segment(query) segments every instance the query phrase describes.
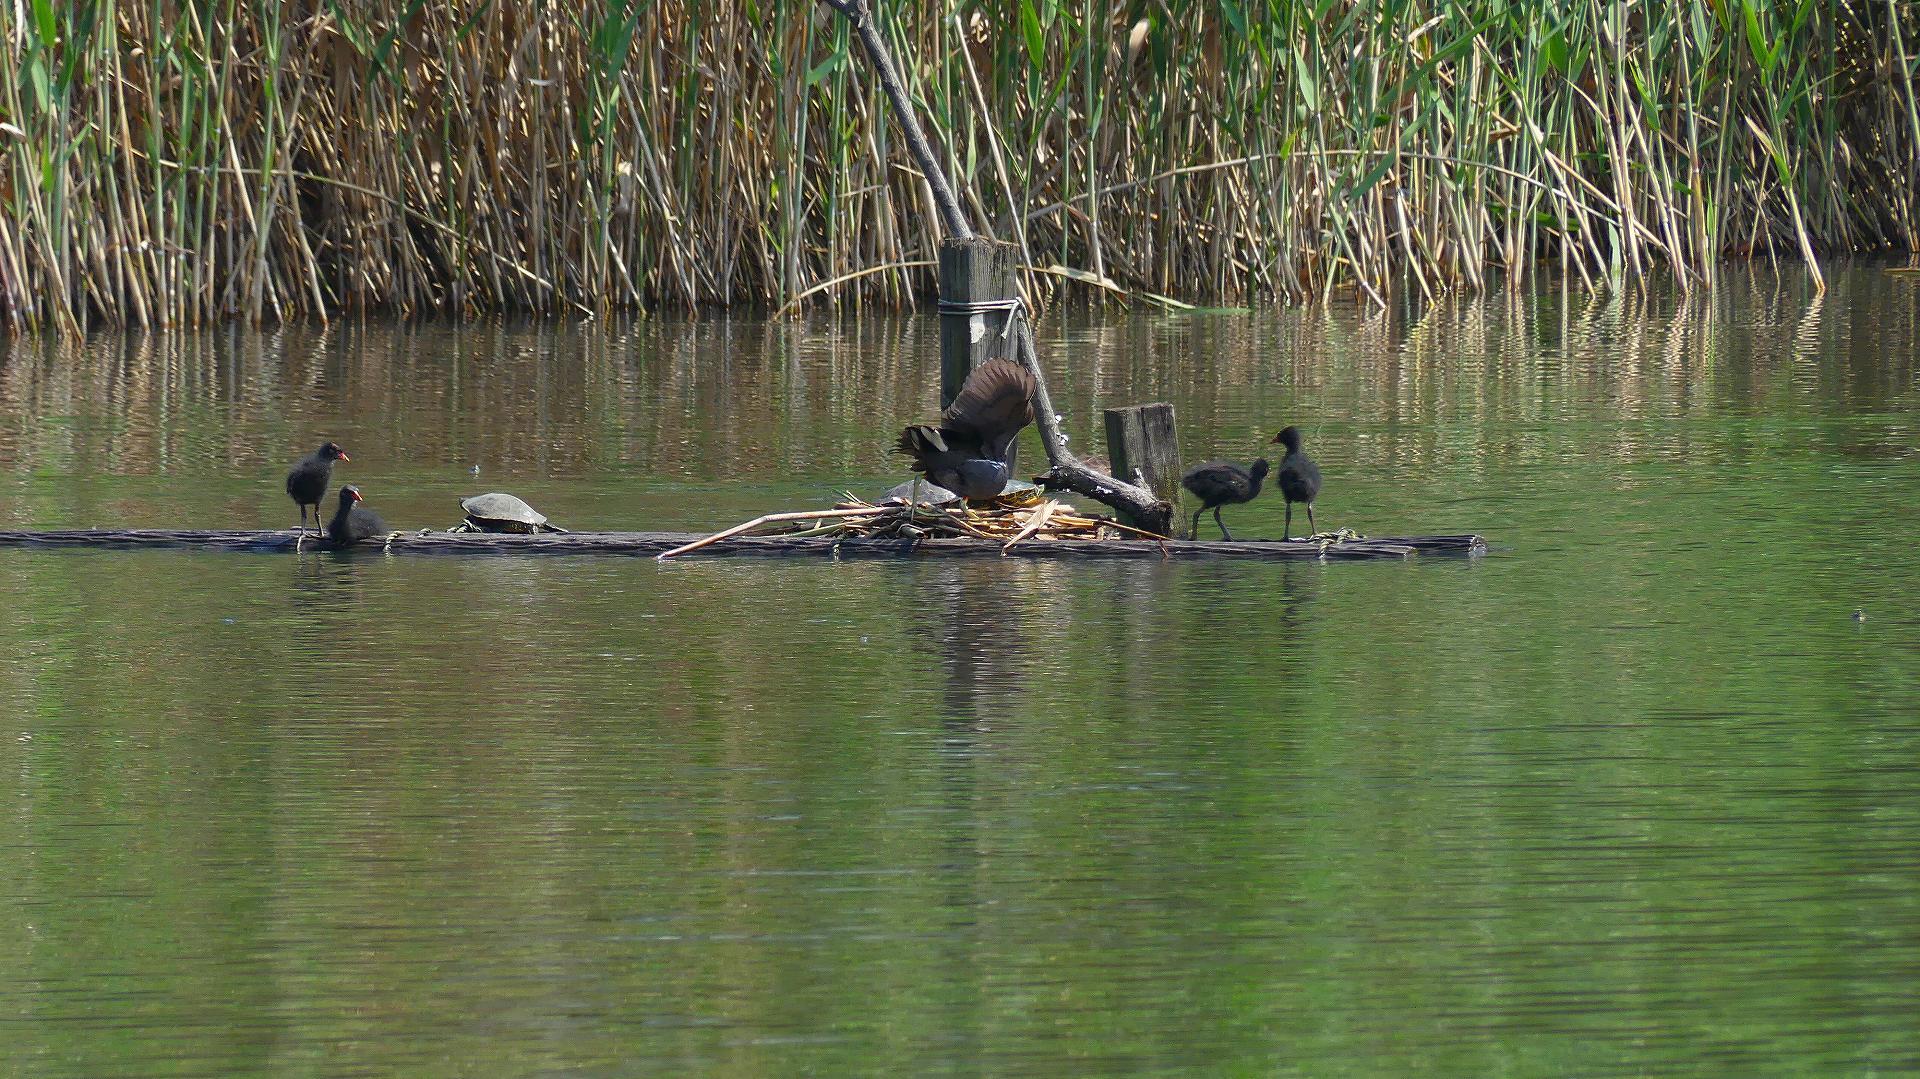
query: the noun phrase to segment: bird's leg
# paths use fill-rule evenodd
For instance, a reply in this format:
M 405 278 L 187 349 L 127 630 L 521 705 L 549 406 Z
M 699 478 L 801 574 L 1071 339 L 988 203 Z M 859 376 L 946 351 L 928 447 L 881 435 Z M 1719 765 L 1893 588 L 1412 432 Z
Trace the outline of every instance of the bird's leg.
M 1283 541 L 1291 540 L 1290 528 L 1291 516 L 1291 502 L 1286 503 L 1286 510 L 1285 523 L 1283 527 Z
M 1216 507 L 1214 511 L 1214 516 L 1217 524 L 1220 528 L 1224 538 L 1227 542 L 1233 540 L 1223 521 L 1221 515 L 1222 507 Z
M 1317 526 L 1314 521 L 1313 510 L 1313 505 L 1310 500 L 1307 504 L 1307 511 L 1309 519 L 1310 529 L 1312 535 L 1318 535 Z
M 1203 506 L 1194 512 L 1189 531 L 1189 539 L 1197 540 L 1197 533 L 1198 521 L 1201 515 L 1205 511 L 1205 507 Z

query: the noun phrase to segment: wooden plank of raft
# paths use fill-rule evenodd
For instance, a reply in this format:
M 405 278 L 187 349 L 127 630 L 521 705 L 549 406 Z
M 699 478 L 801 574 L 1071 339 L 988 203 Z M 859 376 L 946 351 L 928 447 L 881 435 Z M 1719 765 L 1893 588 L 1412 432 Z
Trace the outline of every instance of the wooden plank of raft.
M 836 539 L 831 537 L 737 536 L 703 550 L 700 554 L 777 555 L 821 555 L 847 557 L 951 556 L 1074 559 L 1209 560 L 1326 560 L 1403 559 L 1417 552 L 1477 553 L 1485 549 L 1478 535 L 1367 539 L 1325 546 L 1304 540 L 1223 542 L 1115 540 L 1029 540 L 1004 551 L 1001 542 L 970 539 Z M 638 532 L 578 533 L 528 535 L 405 531 L 386 544 L 363 544 L 357 550 L 426 553 L 601 554 L 656 555 L 702 538 L 701 534 Z M 0 547 L 77 548 L 176 548 L 264 552 L 293 551 L 297 537 L 296 531 L 92 530 L 0 531 Z M 320 552 L 333 548 L 309 534 L 301 547 Z

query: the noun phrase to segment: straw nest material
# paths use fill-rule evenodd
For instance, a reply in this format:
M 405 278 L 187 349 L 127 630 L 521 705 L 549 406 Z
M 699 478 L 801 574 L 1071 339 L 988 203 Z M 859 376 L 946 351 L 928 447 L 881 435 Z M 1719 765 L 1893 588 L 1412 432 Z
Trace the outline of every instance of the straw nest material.
M 1104 540 L 1132 537 L 1159 541 L 1167 538 L 1122 524 L 1109 517 L 1091 514 L 1032 490 L 1010 493 L 983 505 L 960 502 L 944 505 L 894 498 L 871 503 L 848 494 L 830 510 L 785 512 L 761 516 L 659 555 L 663 559 L 690 552 L 742 535 L 903 539 L 966 538 L 1000 543 L 1005 551 L 1020 543 Z

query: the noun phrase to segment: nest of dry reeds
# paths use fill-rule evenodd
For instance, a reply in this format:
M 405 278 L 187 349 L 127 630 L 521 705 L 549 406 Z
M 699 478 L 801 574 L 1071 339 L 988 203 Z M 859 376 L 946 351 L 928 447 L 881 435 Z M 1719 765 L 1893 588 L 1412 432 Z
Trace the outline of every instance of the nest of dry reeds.
M 962 502 L 942 504 L 894 498 L 871 503 L 848 494 L 830 510 L 785 512 L 761 516 L 659 555 L 662 560 L 745 535 L 900 540 L 969 539 L 1000 543 L 1004 552 L 1021 543 L 1091 541 L 1130 538 L 1158 541 L 1168 538 L 1125 525 L 1107 516 L 1091 514 L 1034 490 L 1005 495 L 985 505 Z

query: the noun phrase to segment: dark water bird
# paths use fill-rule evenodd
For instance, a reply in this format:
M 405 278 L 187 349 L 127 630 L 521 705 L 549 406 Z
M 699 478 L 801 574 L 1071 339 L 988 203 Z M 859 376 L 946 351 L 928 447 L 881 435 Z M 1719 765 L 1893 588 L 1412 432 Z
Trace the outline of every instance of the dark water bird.
M 299 527 L 303 537 L 306 531 L 307 507 L 312 506 L 315 530 L 320 528 L 320 506 L 330 481 L 332 467 L 334 460 L 351 461 L 350 457 L 336 443 L 329 441 L 313 453 L 299 460 L 288 473 L 286 480 L 286 491 L 299 507 L 301 516 Z
M 346 546 L 370 540 L 383 540 L 391 534 L 387 526 L 377 514 L 361 505 L 363 497 L 357 486 L 349 485 L 340 490 L 338 509 L 326 528 L 329 538 L 335 546 Z
M 1189 533 L 1196 537 L 1199 517 L 1210 508 L 1224 538 L 1230 541 L 1232 537 L 1221 518 L 1221 509 L 1224 505 L 1245 503 L 1253 500 L 1259 493 L 1270 466 L 1266 459 L 1260 458 L 1245 468 L 1228 461 L 1211 461 L 1196 466 L 1184 474 L 1181 481 L 1184 488 L 1202 500 L 1203 504 L 1193 515 Z
M 913 458 L 913 469 L 924 474 L 929 481 L 973 501 L 999 496 L 1010 476 L 1009 450 L 1020 431 L 1033 421 L 1031 398 L 1035 389 L 1033 378 L 1023 365 L 996 357 L 973 370 L 936 425 L 912 425 L 902 431 L 895 450 Z
M 1317 534 L 1317 526 L 1314 521 L 1313 505 L 1321 486 L 1321 476 L 1317 464 L 1301 450 L 1301 434 L 1296 426 L 1288 426 L 1276 435 L 1271 442 L 1285 445 L 1287 452 L 1280 463 L 1276 482 L 1286 501 L 1286 515 L 1282 538 L 1291 539 L 1290 528 L 1292 505 L 1297 502 L 1305 503 L 1309 520 L 1310 535 Z

